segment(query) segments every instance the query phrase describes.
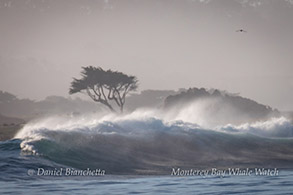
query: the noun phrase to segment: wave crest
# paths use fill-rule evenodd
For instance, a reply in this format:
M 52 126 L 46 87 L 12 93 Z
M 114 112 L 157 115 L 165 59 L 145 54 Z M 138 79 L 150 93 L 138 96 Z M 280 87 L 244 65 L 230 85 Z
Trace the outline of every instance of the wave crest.
M 275 137 L 292 136 L 292 125 L 285 117 L 275 118 L 268 121 L 253 123 L 248 123 L 238 126 L 226 125 L 208 129 L 192 123 L 176 120 L 167 121 L 157 117 L 150 111 L 143 112 L 135 112 L 128 115 L 120 116 L 110 115 L 75 118 L 69 117 L 61 118 L 52 117 L 34 123 L 28 124 L 17 134 L 16 138 L 23 140 L 21 144 L 22 150 L 37 154 L 42 157 L 64 165 L 79 168 L 100 168 L 111 174 L 157 174 L 166 173 L 173 167 L 188 167 L 227 166 L 252 166 L 270 163 L 270 166 L 292 167 L 293 157 L 293 139 L 272 139 L 258 136 Z

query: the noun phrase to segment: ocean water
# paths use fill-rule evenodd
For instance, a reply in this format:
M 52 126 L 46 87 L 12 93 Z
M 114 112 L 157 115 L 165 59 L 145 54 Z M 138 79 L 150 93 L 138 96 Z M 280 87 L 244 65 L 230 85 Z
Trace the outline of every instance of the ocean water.
M 224 194 L 293 194 L 293 138 L 293 127 L 290 121 L 283 117 L 270 119 L 266 121 L 238 125 L 226 124 L 211 127 L 207 127 L 182 120 L 169 120 L 150 114 L 135 113 L 124 116 L 107 116 L 99 117 L 95 116 L 79 117 L 50 117 L 34 121 L 28 124 L 16 135 L 14 139 L 0 142 L 0 194 L 42 194 L 46 193 L 65 194 Z
M 45 179 L 33 178 L 21 180 L 8 181 L 8 182 L 1 181 L 0 184 L 1 187 L 0 192 L 2 194 L 44 194 L 48 193 L 63 194 L 263 194 L 267 195 L 286 194 L 292 194 L 293 178 L 293 172 L 289 171 L 283 171 L 276 177 L 259 177 L 255 176 L 249 177 L 236 176 L 223 178 L 219 177 L 209 177 L 205 178 L 195 177 L 181 177 L 153 176 L 132 178 L 126 177 L 113 176 L 106 178 L 85 179 L 77 178 L 57 178 Z

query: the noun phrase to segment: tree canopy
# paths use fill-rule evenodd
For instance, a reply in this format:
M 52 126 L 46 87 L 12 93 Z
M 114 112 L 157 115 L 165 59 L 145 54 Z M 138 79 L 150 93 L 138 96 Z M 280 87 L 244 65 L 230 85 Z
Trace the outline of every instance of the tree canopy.
M 82 71 L 81 74 L 82 78 L 80 79 L 73 78 L 69 92 L 71 94 L 81 92 L 85 92 L 91 99 L 95 101 L 103 104 L 108 107 L 112 111 L 116 111 L 113 107 L 110 102 L 115 102 L 118 107 L 119 107 L 121 112 L 123 112 L 125 101 L 126 96 L 128 92 L 133 91 L 137 89 L 138 85 L 137 86 L 138 81 L 136 77 L 127 75 L 121 72 L 109 70 L 105 71 L 100 67 L 87 66 L 89 67 L 82 67 Z

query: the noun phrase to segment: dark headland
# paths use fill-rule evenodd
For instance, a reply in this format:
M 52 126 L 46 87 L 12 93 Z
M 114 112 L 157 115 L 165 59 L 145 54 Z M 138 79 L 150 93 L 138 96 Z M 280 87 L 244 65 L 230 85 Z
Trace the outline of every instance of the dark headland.
M 138 108 L 159 108 L 166 111 L 170 109 L 179 109 L 192 103 L 198 101 L 212 102 L 206 108 L 210 115 L 219 120 L 226 120 L 238 123 L 245 122 L 251 122 L 259 120 L 265 120 L 273 116 L 277 117 L 284 114 L 287 118 L 293 119 L 293 112 L 281 112 L 268 106 L 256 102 L 256 101 L 223 91 L 216 89 L 194 88 L 190 88 L 188 89 L 179 89 L 178 91 L 170 90 L 145 90 L 138 93 L 131 94 L 127 97 L 126 110 L 130 112 Z M 104 110 L 103 106 L 90 101 L 78 98 L 67 98 L 59 96 L 49 96 L 43 100 L 37 101 L 26 99 L 22 99 L 18 98 L 14 95 L 7 92 L 0 91 L 0 141 L 12 139 L 16 133 L 20 130 L 25 123 L 31 120 L 52 115 L 80 115 L 84 113 L 95 113 Z

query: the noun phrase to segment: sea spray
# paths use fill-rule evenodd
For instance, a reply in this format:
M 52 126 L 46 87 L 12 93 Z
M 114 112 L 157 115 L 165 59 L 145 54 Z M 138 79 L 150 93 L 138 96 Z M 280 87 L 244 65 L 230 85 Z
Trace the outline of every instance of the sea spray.
M 209 168 L 218 166 L 239 167 L 250 165 L 268 165 L 276 167 L 291 167 L 293 160 L 293 141 L 289 139 L 282 139 L 272 135 L 271 138 L 261 137 L 258 131 L 244 130 L 235 126 L 232 132 L 227 130 L 227 125 L 215 128 L 206 128 L 194 123 L 186 122 L 182 120 L 167 120 L 161 117 L 159 112 L 152 110 L 139 110 L 129 114 L 121 115 L 89 115 L 85 117 L 51 117 L 25 125 L 15 138 L 22 140 L 21 147 L 23 152 L 32 155 L 37 154 L 42 158 L 48 159 L 56 163 L 80 169 L 89 168 L 93 169 L 100 168 L 111 174 L 167 174 L 172 166 L 186 168 L 195 166 L 200 168 L 205 167 Z M 264 132 L 269 132 L 271 127 L 275 132 L 283 130 L 283 126 L 287 129 L 292 129 L 285 117 L 257 123 L 259 131 L 264 123 Z M 249 125 L 255 127 L 254 122 Z M 268 127 L 268 123 L 275 124 Z

